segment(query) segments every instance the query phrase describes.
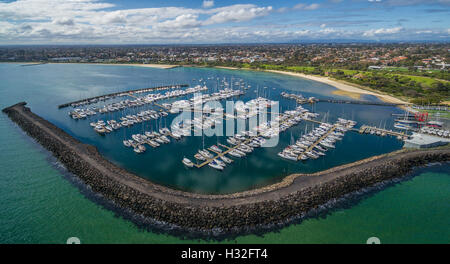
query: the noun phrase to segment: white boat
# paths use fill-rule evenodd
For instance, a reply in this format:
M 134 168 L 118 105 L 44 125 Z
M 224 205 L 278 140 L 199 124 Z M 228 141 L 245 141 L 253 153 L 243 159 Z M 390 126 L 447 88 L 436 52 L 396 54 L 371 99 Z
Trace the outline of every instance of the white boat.
M 240 158 L 244 156 L 242 155 L 235 150 L 233 150 L 228 153 L 228 154 L 234 157 Z
M 123 144 L 127 147 L 131 147 L 131 145 L 129 141 L 127 140 L 123 140 Z
M 204 149 L 203 150 L 199 150 L 199 153 L 205 157 L 206 158 L 212 158 L 215 156 L 213 155 L 208 151 Z
M 222 151 L 220 148 L 215 145 L 214 145 L 210 147 L 210 149 L 216 152 L 221 153 Z
M 183 158 L 182 163 L 188 167 L 193 167 L 194 165 L 194 163 L 190 160 L 186 158 Z
M 159 143 L 162 144 L 163 144 L 166 142 L 164 141 L 160 138 L 158 137 L 159 138 L 155 138 L 154 140 Z
M 335 146 L 331 144 L 324 141 L 320 142 L 319 144 L 327 148 L 335 148 Z
M 237 142 L 233 137 L 232 139 L 231 137 L 227 139 L 227 142 L 232 145 L 236 145 L 237 143 Z
M 279 156 L 285 159 L 294 160 L 292 161 L 297 161 L 297 157 L 292 156 L 285 152 L 279 152 L 278 155 Z
M 303 154 L 301 156 L 300 154 L 300 159 L 303 160 L 307 160 L 308 158 L 309 157 Z
M 213 161 L 217 163 L 219 165 L 223 167 L 227 166 L 226 165 L 224 162 L 219 159 L 214 159 Z
M 305 154 L 309 157 L 313 159 L 315 159 L 319 158 L 319 156 L 315 154 L 314 153 L 309 151 L 310 152 L 305 152 Z
M 143 152 L 147 151 L 146 150 L 145 146 L 141 145 L 138 146 L 139 150 L 141 150 Z
M 233 160 L 229 158 L 228 158 L 225 156 L 221 156 L 220 159 L 226 163 L 230 164 L 231 162 L 232 164 Z
M 181 135 L 176 132 L 172 132 L 171 134 L 173 138 L 177 139 L 177 140 L 181 139 Z
M 209 165 L 209 166 L 218 170 L 222 170 L 225 169 L 214 161 L 211 162 L 207 164 Z
M 199 153 L 198 153 L 194 155 L 195 158 L 202 161 L 206 160 L 206 158 L 202 155 Z

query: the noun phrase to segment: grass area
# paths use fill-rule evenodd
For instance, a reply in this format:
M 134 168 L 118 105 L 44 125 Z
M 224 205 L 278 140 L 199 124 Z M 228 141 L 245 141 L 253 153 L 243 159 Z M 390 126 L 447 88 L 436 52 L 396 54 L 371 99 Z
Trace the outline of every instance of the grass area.
M 430 118 L 431 117 L 438 117 L 443 118 L 450 119 L 450 112 L 445 111 L 431 110 L 418 110 L 421 112 L 428 112 Z
M 392 67 L 380 70 L 370 70 L 346 69 L 318 66 L 281 65 L 269 64 L 263 64 L 241 63 L 227 66 L 259 70 L 272 70 L 287 71 L 306 74 L 324 76 L 328 76 L 340 81 L 348 82 L 361 88 L 391 95 L 416 104 L 438 104 L 443 102 L 450 101 L 450 81 L 440 79 L 436 76 L 447 78 L 448 72 L 435 71 L 436 75 L 428 74 L 428 76 L 421 72 L 412 71 L 405 67 Z

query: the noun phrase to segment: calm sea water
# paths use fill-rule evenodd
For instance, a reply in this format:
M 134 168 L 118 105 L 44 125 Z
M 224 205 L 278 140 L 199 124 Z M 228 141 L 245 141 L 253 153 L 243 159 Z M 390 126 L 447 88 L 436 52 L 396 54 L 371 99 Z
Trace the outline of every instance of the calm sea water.
M 79 122 L 69 119 L 66 110 L 58 110 L 56 106 L 64 102 L 105 93 L 164 84 L 179 83 L 197 84 L 193 79 L 208 78 L 241 78 L 252 86 L 247 95 L 239 99 L 245 101 L 259 93 L 277 101 L 281 90 L 298 91 L 308 96 L 330 97 L 334 88 L 323 84 L 275 74 L 208 69 L 179 68 L 169 70 L 116 66 L 78 65 L 47 65 L 24 67 L 14 64 L 0 64 L 0 107 L 5 107 L 20 101 L 27 101 L 33 111 L 48 119 L 82 141 L 96 145 L 103 154 L 114 162 L 150 180 L 178 188 L 200 192 L 224 193 L 243 190 L 273 182 L 292 172 L 313 172 L 374 155 L 388 152 L 400 148 L 402 144 L 395 139 L 349 133 L 325 158 L 305 163 L 292 163 L 277 158 L 276 153 L 305 130 L 305 123 L 282 134 L 280 145 L 274 148 L 259 150 L 220 173 L 208 168 L 197 170 L 186 170 L 179 162 L 182 157 L 191 155 L 202 145 L 201 138 L 192 137 L 180 142 L 167 145 L 139 156 L 119 144 L 124 136 L 122 131 L 101 138 L 88 127 L 89 120 Z M 134 225 L 86 198 L 60 173 L 44 151 L 27 137 L 4 115 L 0 115 L 0 190 L 1 208 L 0 243 L 64 243 L 68 237 L 76 236 L 86 243 L 154 243 L 193 242 L 162 234 L 156 234 L 140 230 Z M 449 195 L 450 188 L 449 165 L 419 170 L 418 176 L 372 195 L 347 209 L 336 209 L 325 217 L 313 218 L 263 236 L 242 236 L 235 240 L 241 243 L 265 242 L 284 243 L 345 243 L 364 243 L 369 236 L 378 236 L 384 243 L 448 243 Z M 401 111 L 388 107 L 373 107 L 350 105 L 318 104 L 315 110 L 332 121 L 338 117 L 352 118 L 360 123 L 392 126 L 391 113 Z M 283 110 L 293 106 L 292 102 L 280 100 Z M 207 138 L 205 144 L 218 142 L 216 138 Z M 156 122 L 144 128 L 157 127 Z M 214 82 L 207 85 L 214 90 Z M 143 128 L 135 127 L 137 132 Z

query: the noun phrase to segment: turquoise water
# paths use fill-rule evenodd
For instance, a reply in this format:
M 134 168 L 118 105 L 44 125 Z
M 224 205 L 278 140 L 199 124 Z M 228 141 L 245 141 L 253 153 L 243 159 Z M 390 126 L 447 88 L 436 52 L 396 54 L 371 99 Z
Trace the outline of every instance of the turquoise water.
M 22 133 L 5 115 L 0 114 L 0 201 L 0 236 L 0 243 L 64 243 L 68 237 L 77 236 L 84 243 L 181 243 L 198 241 L 182 240 L 171 235 L 151 233 L 140 229 L 133 224 L 85 197 L 57 168 L 46 152 Z M 261 237 L 252 235 L 242 236 L 227 242 L 250 243 L 364 243 L 368 237 L 377 236 L 384 243 L 449 243 L 450 234 L 448 230 L 450 181 L 448 164 L 419 170 L 414 178 L 372 194 L 346 209 L 337 209 L 322 217 L 308 219 L 299 224 L 291 225 L 277 232 L 270 232 Z M 103 87 L 98 93 L 116 90 L 108 87 L 108 82 L 115 83 L 115 89 L 139 88 L 143 85 L 164 84 L 164 79 L 176 74 L 190 80 L 194 74 L 225 74 L 240 76 L 235 72 L 220 70 L 196 69 L 173 69 L 170 74 L 163 70 L 123 67 L 76 65 L 50 65 L 27 67 L 0 63 L 0 107 L 4 107 L 23 100 L 27 101 L 34 111 L 62 127 L 74 135 L 79 130 L 73 129 L 67 121 L 66 111 L 58 112 L 55 105 L 68 101 L 79 96 L 77 91 L 94 87 L 89 82 L 97 82 L 96 77 L 109 75 L 96 84 Z M 355 134 L 345 138 L 350 143 L 337 148 L 335 155 L 321 165 L 325 167 L 363 157 L 370 154 L 388 152 L 389 141 L 369 136 L 370 145 L 358 146 L 366 140 Z M 303 82 L 290 77 L 261 73 L 245 72 L 241 74 L 259 81 L 272 80 L 273 84 L 299 86 L 306 90 L 326 89 L 316 96 L 328 96 L 332 88 L 307 81 Z M 377 124 L 377 117 L 390 115 L 390 108 L 380 112 L 364 111 L 363 107 L 346 109 L 347 105 L 334 105 L 332 112 L 352 116 L 359 122 Z M 215 191 L 235 190 L 243 182 L 239 182 Z M 312 171 L 318 168 L 303 163 L 301 170 Z M 86 73 L 98 75 L 84 85 L 78 85 L 88 79 Z M 133 77 L 122 77 L 110 80 L 112 74 L 120 76 L 125 72 Z M 318 111 L 326 112 L 333 106 L 320 105 Z M 273 180 L 274 174 L 262 179 L 260 183 L 265 185 L 267 177 Z M 86 90 L 80 97 L 95 96 Z M 216 186 L 210 183 L 200 190 L 212 190 L 207 186 Z M 286 163 L 286 174 L 293 164 Z M 255 179 L 245 179 L 244 182 L 256 183 Z M 354 147 L 353 151 L 347 151 L 347 145 Z M 253 166 L 249 161 L 242 166 Z M 137 76 L 142 76 L 140 83 Z

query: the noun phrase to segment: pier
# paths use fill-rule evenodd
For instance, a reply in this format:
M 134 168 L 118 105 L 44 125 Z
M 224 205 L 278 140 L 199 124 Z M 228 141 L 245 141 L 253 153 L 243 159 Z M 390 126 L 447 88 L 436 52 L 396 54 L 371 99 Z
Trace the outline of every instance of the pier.
M 68 107 L 75 104 L 87 104 L 91 102 L 92 101 L 98 102 L 98 100 L 103 100 L 111 98 L 109 97 L 124 96 L 136 93 L 149 92 L 161 90 L 175 89 L 187 87 L 190 85 L 186 84 L 178 84 L 176 85 L 172 85 L 160 86 L 148 88 L 143 88 L 131 90 L 112 93 L 83 99 L 63 104 L 59 105 L 58 108 L 63 108 Z
M 208 148 L 208 150 L 209 150 L 216 154 L 216 156 L 207 159 L 201 163 L 199 164 L 194 164 L 195 168 L 200 168 L 208 164 L 214 160 L 225 155 L 230 152 L 238 148 L 242 145 L 244 144 L 244 145 L 250 142 L 254 139 L 262 135 L 260 134 L 262 133 L 256 133 L 256 135 L 252 136 L 242 141 L 231 147 L 220 143 L 217 144 L 227 150 L 221 151 L 223 152 L 218 152 L 212 149 Z M 279 123 L 280 126 L 285 123 L 289 122 L 290 119 L 288 119 L 284 121 Z
M 327 99 L 314 99 L 314 102 L 325 102 L 329 103 L 348 104 L 355 104 L 366 105 L 385 106 L 404 106 L 409 104 L 392 103 L 382 102 L 358 101 L 359 100 L 345 100 Z
M 310 152 L 312 150 L 323 140 L 329 136 L 336 128 L 339 125 L 335 124 L 334 124 L 332 128 L 331 128 L 322 136 L 310 146 L 303 152 L 305 153 Z M 305 154 L 302 153 L 298 155 L 297 160 L 301 160 L 301 156 Z
M 364 101 L 356 100 L 348 100 L 328 99 L 310 98 L 306 98 L 301 95 L 293 94 L 282 93 L 281 96 L 285 98 L 294 100 L 299 104 L 308 104 L 306 103 L 312 104 L 320 102 L 332 103 L 343 104 L 354 104 L 365 105 L 386 106 L 401 106 L 410 105 L 408 104 L 395 103 L 379 102 Z
M 366 125 L 364 125 L 359 128 L 358 132 L 362 134 L 366 133 L 370 133 L 373 131 L 374 134 L 383 136 L 388 135 L 399 137 L 403 139 L 407 138 L 409 136 L 403 132 L 398 132 L 375 127 Z
M 208 164 L 214 160 L 225 155 L 230 152 L 238 148 L 240 145 L 245 144 L 257 137 L 258 136 L 254 136 L 249 138 L 244 141 L 237 144 L 232 147 L 219 143 L 218 144 L 218 145 L 227 149 L 222 152 L 218 152 L 213 150 L 209 148 L 208 149 L 216 154 L 217 155 L 212 158 L 206 159 L 206 160 L 199 164 L 194 164 L 195 167 L 200 168 Z

